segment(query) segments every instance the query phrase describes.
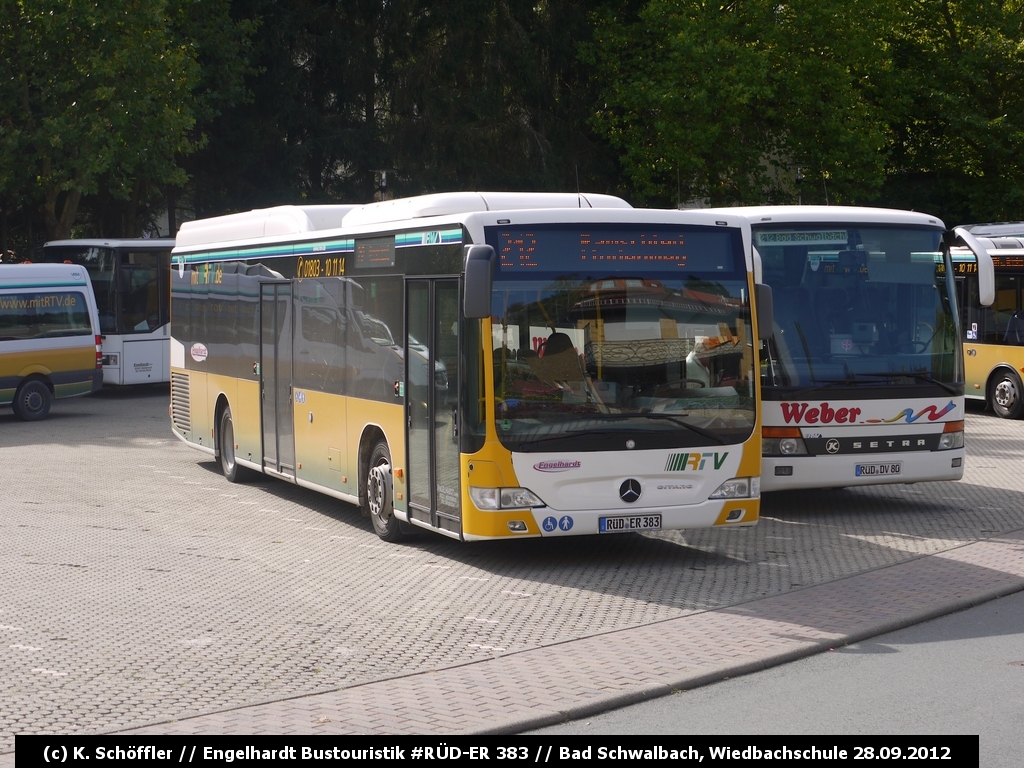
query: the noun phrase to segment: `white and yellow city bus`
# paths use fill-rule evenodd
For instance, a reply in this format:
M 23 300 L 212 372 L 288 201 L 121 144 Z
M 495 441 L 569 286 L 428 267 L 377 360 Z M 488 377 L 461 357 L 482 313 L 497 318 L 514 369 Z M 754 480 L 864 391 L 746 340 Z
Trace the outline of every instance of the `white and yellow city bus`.
M 982 400 L 1000 417 L 1014 419 L 1024 417 L 1024 302 L 1021 297 L 1024 280 L 1024 222 L 1010 223 L 966 226 L 962 228 L 960 241 L 965 242 L 963 233 L 968 232 L 988 253 L 994 265 L 994 299 L 988 306 L 982 301 L 983 281 L 979 275 L 979 262 L 973 250 L 966 248 L 954 248 L 952 253 L 963 326 L 966 396 L 971 399 Z
M 760 455 L 757 338 L 749 227 L 742 218 L 694 212 L 633 209 L 620 199 L 594 194 L 450 193 L 355 206 L 279 207 L 188 223 L 180 229 L 172 259 L 171 419 L 177 437 L 217 458 L 228 480 L 256 471 L 360 505 L 381 538 L 394 541 L 415 526 L 464 540 L 750 525 L 758 520 Z
M 774 296 L 774 326 L 762 355 L 763 491 L 961 479 L 964 469 L 964 369 L 953 281 L 947 279 L 952 235 L 937 217 L 912 211 L 844 206 L 764 206 L 721 210 L 746 217 L 751 225 L 755 261 Z

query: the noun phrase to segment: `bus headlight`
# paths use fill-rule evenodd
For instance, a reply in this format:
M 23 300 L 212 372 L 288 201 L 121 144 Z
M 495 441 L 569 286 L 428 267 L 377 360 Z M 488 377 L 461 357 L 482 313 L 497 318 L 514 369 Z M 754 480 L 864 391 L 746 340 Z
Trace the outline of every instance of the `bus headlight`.
M 762 431 L 762 456 L 782 456 L 807 455 L 807 449 L 799 428 L 780 428 L 764 427 Z
M 546 506 L 544 502 L 530 490 L 523 488 L 487 488 L 470 486 L 469 493 L 474 504 L 481 510 L 520 509 Z
M 759 482 L 760 478 L 745 478 L 734 478 L 726 481 L 719 486 L 717 490 L 708 497 L 710 499 L 726 499 L 749 498 L 759 492 Z
M 948 422 L 944 425 L 944 430 L 938 445 L 938 450 L 946 450 L 964 447 L 964 421 Z

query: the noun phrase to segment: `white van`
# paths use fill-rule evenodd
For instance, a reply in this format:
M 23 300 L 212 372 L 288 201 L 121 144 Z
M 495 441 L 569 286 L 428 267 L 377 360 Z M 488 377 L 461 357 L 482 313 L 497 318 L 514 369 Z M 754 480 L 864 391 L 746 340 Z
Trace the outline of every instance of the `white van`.
M 0 264 L 0 405 L 12 404 L 16 417 L 27 421 L 40 420 L 48 414 L 53 399 L 87 394 L 97 391 L 102 385 L 101 341 L 98 314 L 91 282 L 86 269 L 77 265 L 53 264 Z

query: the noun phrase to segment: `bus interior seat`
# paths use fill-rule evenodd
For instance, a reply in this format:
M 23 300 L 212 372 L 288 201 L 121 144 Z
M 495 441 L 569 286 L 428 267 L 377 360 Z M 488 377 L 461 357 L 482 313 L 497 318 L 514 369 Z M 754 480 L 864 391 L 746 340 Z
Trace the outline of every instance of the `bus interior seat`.
M 1020 311 L 1016 311 L 1009 319 L 1003 338 L 1003 343 L 1019 345 L 1024 344 L 1024 312 Z
M 582 387 L 585 377 L 581 362 L 571 338 L 567 334 L 555 331 L 551 334 L 543 346 L 541 356 L 527 358 L 529 364 L 539 378 L 556 385 L 566 385 L 574 389 Z

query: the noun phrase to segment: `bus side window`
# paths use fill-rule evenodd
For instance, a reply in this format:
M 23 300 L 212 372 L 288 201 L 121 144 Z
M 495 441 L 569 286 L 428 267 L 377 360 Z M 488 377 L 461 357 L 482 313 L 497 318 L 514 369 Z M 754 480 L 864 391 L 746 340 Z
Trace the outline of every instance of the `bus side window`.
M 1007 340 L 1008 333 L 1011 321 L 1018 310 L 1018 277 L 1013 275 L 996 275 L 996 298 L 988 314 L 983 340 L 989 343 L 1016 343 Z

